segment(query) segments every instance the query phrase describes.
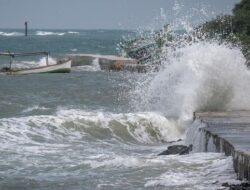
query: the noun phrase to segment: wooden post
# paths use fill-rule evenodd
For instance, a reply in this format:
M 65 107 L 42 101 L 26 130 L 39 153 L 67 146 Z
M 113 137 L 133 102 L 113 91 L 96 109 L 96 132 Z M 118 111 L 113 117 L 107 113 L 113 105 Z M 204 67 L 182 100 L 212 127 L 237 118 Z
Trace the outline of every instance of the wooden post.
M 193 112 L 193 121 L 197 120 L 196 119 L 196 112 Z
M 28 22 L 26 20 L 25 25 L 25 36 L 28 36 Z
M 49 55 L 47 55 L 46 60 L 47 67 L 49 64 L 48 62 L 49 62 L 48 58 L 49 60 Z

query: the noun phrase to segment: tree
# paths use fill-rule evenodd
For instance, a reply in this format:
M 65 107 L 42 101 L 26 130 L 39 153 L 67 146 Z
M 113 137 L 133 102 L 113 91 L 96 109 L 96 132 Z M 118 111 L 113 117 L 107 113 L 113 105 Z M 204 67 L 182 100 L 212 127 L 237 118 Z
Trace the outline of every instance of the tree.
M 237 3 L 235 7 L 233 10 L 234 18 L 233 16 L 234 32 L 236 35 L 240 40 L 243 46 L 243 52 L 248 59 L 250 59 L 250 18 L 250 0 L 242 0 L 238 5 Z
M 213 38 L 219 38 L 224 40 L 228 40 L 232 42 L 234 42 L 236 36 L 239 39 L 243 46 L 243 50 L 245 54 L 245 52 L 249 52 L 250 42 L 250 0 L 242 0 L 240 3 L 236 4 L 233 10 L 233 15 L 224 15 L 218 16 L 214 19 L 203 24 L 198 28 L 201 32 L 203 35 L 204 33 L 206 37 Z
M 234 24 L 234 31 L 237 33 L 243 34 L 249 36 L 250 36 L 250 1 L 248 0 L 243 0 L 238 4 L 236 4 L 235 8 L 233 10 L 234 16 L 233 20 Z

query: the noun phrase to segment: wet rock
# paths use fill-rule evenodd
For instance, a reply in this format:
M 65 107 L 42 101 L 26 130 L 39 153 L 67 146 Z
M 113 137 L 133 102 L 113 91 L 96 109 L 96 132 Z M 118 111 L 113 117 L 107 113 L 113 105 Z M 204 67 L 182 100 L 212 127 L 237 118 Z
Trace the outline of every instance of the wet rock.
M 250 190 L 250 183 L 246 183 L 236 184 L 237 185 L 233 184 L 223 183 L 222 186 L 225 187 L 229 188 L 229 190 Z
M 169 146 L 167 150 L 164 151 L 157 155 L 181 155 L 189 154 L 190 151 L 192 151 L 192 145 L 187 146 L 183 145 L 172 145 L 174 146 Z

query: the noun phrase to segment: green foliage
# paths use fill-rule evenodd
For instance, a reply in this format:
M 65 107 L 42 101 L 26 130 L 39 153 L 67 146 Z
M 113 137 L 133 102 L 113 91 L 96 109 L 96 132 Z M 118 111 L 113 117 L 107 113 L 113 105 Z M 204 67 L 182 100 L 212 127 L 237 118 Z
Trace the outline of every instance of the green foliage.
M 233 15 L 223 15 L 219 16 L 212 20 L 205 23 L 198 28 L 198 29 L 201 33 L 201 34 L 207 38 L 218 38 L 222 40 L 227 40 L 234 43 L 238 40 L 242 45 L 242 49 L 244 54 L 248 57 L 250 50 L 250 0 L 242 0 L 240 3 L 236 4 L 233 10 Z
M 241 3 L 237 4 L 233 10 L 234 15 L 233 19 L 234 27 L 234 31 L 241 40 L 244 45 L 250 44 L 250 1 L 248 0 L 242 0 Z
M 218 16 L 214 19 L 205 23 L 198 28 L 199 31 L 208 38 L 212 38 L 219 37 L 224 39 L 228 37 L 233 31 L 233 26 L 232 24 L 233 20 L 233 16 L 229 15 L 221 15 L 219 16 Z
M 248 59 L 250 58 L 250 1 L 248 0 L 242 0 L 238 5 L 237 3 L 235 7 L 233 10 L 234 17 L 233 18 L 234 28 L 234 32 L 236 35 L 240 40 L 242 44 L 243 49 L 242 47 L 243 52 Z

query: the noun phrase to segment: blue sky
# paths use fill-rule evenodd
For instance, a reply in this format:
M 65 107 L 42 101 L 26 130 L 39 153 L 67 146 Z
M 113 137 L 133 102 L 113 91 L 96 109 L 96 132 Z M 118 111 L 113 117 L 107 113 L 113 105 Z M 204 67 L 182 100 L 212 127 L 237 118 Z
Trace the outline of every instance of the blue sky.
M 239 2 L 241 0 L 0 0 L 0 28 L 23 28 L 24 24 L 24 21 L 28 20 L 30 28 L 41 29 L 134 29 L 152 27 L 157 27 L 163 23 L 169 23 L 176 22 L 177 24 L 185 20 L 193 25 L 197 25 L 199 23 L 210 19 L 216 15 L 224 13 L 230 13 L 235 3 Z

